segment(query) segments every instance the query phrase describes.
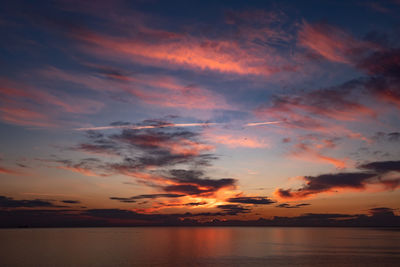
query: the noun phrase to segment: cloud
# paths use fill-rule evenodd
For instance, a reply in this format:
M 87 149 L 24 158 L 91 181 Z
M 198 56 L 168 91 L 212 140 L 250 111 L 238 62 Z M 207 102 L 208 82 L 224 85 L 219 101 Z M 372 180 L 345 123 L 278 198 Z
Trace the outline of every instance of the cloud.
M 225 205 L 218 205 L 217 207 L 225 212 L 225 215 L 236 215 L 242 213 L 248 213 L 252 210 L 250 208 L 241 206 L 242 205 L 227 204 Z
M 279 204 L 275 207 L 282 208 L 300 208 L 302 207 L 311 205 L 312 204 L 304 203 L 303 203 L 291 205 L 287 203 L 283 203 Z
M 198 134 L 193 132 L 176 129 L 172 130 L 165 129 L 161 130 L 156 130 L 150 129 L 143 131 L 137 131 L 124 129 L 121 134 L 111 135 L 111 139 L 121 143 L 126 144 L 135 148 L 143 150 L 154 155 L 154 154 L 164 152 L 170 155 L 193 157 L 199 156 L 203 152 L 209 151 L 213 149 L 213 147 L 196 141 Z
M 219 124 L 217 123 L 211 123 L 207 122 L 201 123 L 177 123 L 179 124 L 173 123 L 164 123 L 160 121 L 156 124 L 145 125 L 137 124 L 126 123 L 118 124 L 112 123 L 111 125 L 107 126 L 90 127 L 78 128 L 75 130 L 82 131 L 93 131 L 104 130 L 121 129 L 140 130 L 147 129 L 164 128 L 175 127 L 173 128 L 188 127 L 207 127 Z
M 85 45 L 83 48 L 85 52 L 98 53 L 111 57 L 123 57 L 128 58 L 137 63 L 156 66 L 162 66 L 165 68 L 183 68 L 190 69 L 194 71 L 202 71 L 206 70 L 210 71 L 240 75 L 258 75 L 267 76 L 285 70 L 290 70 L 287 63 L 277 56 L 273 56 L 271 52 L 261 46 L 255 46 L 249 43 L 244 46 L 235 40 L 215 39 L 190 35 L 175 35 L 167 40 L 156 37 L 150 41 L 144 39 L 137 36 L 112 36 L 98 33 L 88 30 L 84 31 L 80 30 L 72 33 L 71 36 Z
M 349 34 L 331 25 L 321 23 L 311 24 L 304 21 L 301 29 L 299 33 L 299 38 L 300 44 L 317 54 L 331 61 L 345 63 L 351 63 L 350 58 L 361 56 L 364 53 L 370 48 L 369 44 L 358 40 L 354 38 Z
M 240 147 L 251 148 L 263 148 L 268 147 L 268 144 L 264 141 L 254 137 L 248 136 L 241 136 L 229 134 L 220 134 L 214 133 L 208 132 L 210 133 L 206 133 L 206 138 L 210 140 L 210 142 L 214 142 L 213 143 L 226 145 L 227 147 L 234 148 Z
M 1 107 L 0 110 L 1 114 L 0 115 L 1 120 L 7 123 L 24 126 L 47 127 L 56 127 L 57 125 L 49 115 L 35 111 L 33 109 L 14 107 L 9 106 L 7 107 Z
M 357 95 L 354 91 L 356 84 L 349 83 L 338 87 L 329 88 L 325 88 L 295 95 L 274 95 L 269 105 L 260 107 L 255 111 L 259 115 L 268 114 L 273 116 L 280 120 L 288 122 L 295 121 L 296 117 L 305 120 L 307 115 L 309 115 L 341 121 L 352 121 L 359 120 L 366 117 L 370 117 L 374 118 L 378 113 L 371 108 L 358 102 L 354 97 Z M 303 118 L 299 116 L 302 114 Z
M 14 208 L 27 207 L 31 208 L 38 207 L 59 207 L 54 205 L 49 201 L 39 199 L 27 200 L 16 200 L 10 197 L 2 196 L 0 196 L 0 207 L 3 208 Z
M 224 211 L 222 212 L 212 212 L 190 213 L 191 212 L 181 213 L 160 214 L 152 213 L 142 213 L 129 210 L 115 209 L 92 209 L 86 210 L 81 214 L 88 216 L 108 219 L 112 221 L 124 220 L 131 221 L 143 221 L 150 224 L 158 224 L 175 223 L 180 222 L 182 218 L 199 217 L 209 217 L 227 215 L 236 215 L 240 213 L 246 213 L 249 211 L 248 209 L 239 207 L 235 205 L 230 205 L 226 206 L 218 207 Z
M 210 153 L 215 147 L 203 142 L 199 133 L 180 127 L 161 127 L 165 125 L 170 125 L 170 123 L 162 120 L 147 120 L 137 126 L 150 126 L 140 129 L 116 128 L 117 132 L 114 131 L 108 134 L 90 130 L 86 132 L 87 141 L 71 148 L 73 149 L 99 155 L 113 155 L 113 158 L 89 158 L 77 160 L 57 160 L 45 161 L 59 164 L 58 168 L 65 169 L 90 176 L 103 176 L 122 175 L 134 178 L 140 183 L 144 185 L 160 191 L 161 193 L 135 196 L 129 198 L 119 197 L 111 197 L 111 199 L 126 203 L 134 203 L 139 199 L 154 199 L 158 197 L 173 197 L 190 196 L 213 197 L 220 191 L 235 190 L 237 180 L 233 178 L 211 178 L 206 176 L 204 168 L 208 166 L 217 158 L 214 154 Z M 110 126 L 127 126 L 125 122 L 115 122 Z
M 102 59 L 107 58 L 129 61 L 148 66 L 155 66 L 167 69 L 182 69 L 194 71 L 211 71 L 215 73 L 226 73 L 236 75 L 253 75 L 266 76 L 280 72 L 292 72 L 297 69 L 294 63 L 277 54 L 277 46 L 288 47 L 295 38 L 293 23 L 289 23 L 289 18 L 282 12 L 251 10 L 236 12 L 232 11 L 226 12 L 224 20 L 215 21 L 204 30 L 204 24 L 177 25 L 172 32 L 171 27 L 164 26 L 171 22 L 170 18 L 163 18 L 152 13 L 148 14 L 121 4 L 114 4 L 105 10 L 97 5 L 90 8 L 88 4 L 77 3 L 72 5 L 61 5 L 60 9 L 81 16 L 95 17 L 102 27 L 92 27 L 88 24 L 79 23 L 75 21 L 61 22 L 46 14 L 34 15 L 35 21 L 40 22 L 38 26 L 71 38 L 81 52 L 96 56 Z M 111 72 L 112 79 L 121 79 L 119 72 L 115 73 Z M 103 69 L 109 76 L 110 70 Z
M 400 95 L 397 89 L 400 85 L 400 74 L 399 63 L 400 55 L 397 40 L 384 42 L 378 38 L 369 37 L 368 41 L 358 40 L 347 33 L 333 26 L 325 24 L 311 24 L 304 22 L 299 34 L 300 43 L 316 54 L 331 61 L 345 63 L 361 73 L 361 77 L 351 79 L 335 86 L 325 87 L 306 91 L 302 90 L 294 94 L 287 94 L 273 95 L 270 101 L 256 108 L 254 112 L 258 117 L 278 120 L 282 122 L 281 127 L 321 133 L 327 136 L 338 135 L 354 139 L 360 139 L 368 142 L 372 141 L 361 134 L 348 129 L 349 122 L 355 122 L 366 123 L 368 119 L 375 121 L 381 116 L 391 111 L 391 107 L 400 108 Z M 345 167 L 344 160 L 325 156 L 318 151 L 314 153 L 308 153 L 308 158 L 315 160 L 329 162 L 338 167 Z M 396 140 L 395 133 L 391 140 Z
M 14 209 L 0 210 L 0 227 L 18 227 L 22 226 L 39 227 L 63 227 L 120 226 L 171 225 L 182 226 L 186 225 L 190 226 L 350 226 L 354 227 L 361 226 L 382 226 L 395 227 L 399 225 L 400 221 L 400 217 L 393 214 L 393 209 L 385 207 L 372 209 L 370 211 L 371 217 L 364 214 L 308 213 L 295 217 L 275 217 L 271 219 L 260 218 L 256 220 L 219 220 L 215 217 L 230 215 L 237 215 L 249 212 L 235 205 L 230 207 L 224 206 L 220 208 L 223 211 L 217 212 L 212 212 L 165 214 L 146 214 L 128 210 L 114 209 L 65 210 L 23 209 Z M 202 218 L 213 218 L 213 220 L 196 220 Z
M 178 169 L 174 169 L 169 172 L 169 180 L 176 184 L 165 186 L 163 189 L 168 192 L 181 193 L 191 195 L 197 195 L 208 194 L 213 193 L 223 188 L 235 188 L 236 180 L 231 178 L 214 179 L 210 179 L 202 176 L 204 175 L 202 171 L 198 171 Z
M 56 127 L 60 118 L 62 113 L 79 114 L 91 114 L 99 112 L 103 108 L 104 104 L 100 102 L 93 100 L 58 92 L 50 92 L 51 90 L 44 88 L 37 88 L 24 84 L 21 82 L 16 82 L 0 77 L 0 82 L 3 84 L 0 88 L 0 102 L 3 105 L 0 109 L 0 117 L 3 121 L 14 124 L 26 126 L 49 127 Z
M 227 199 L 227 202 L 236 203 L 249 204 L 264 205 L 268 205 L 276 202 L 272 200 L 267 197 L 261 197 L 257 196 L 253 197 L 239 196 L 241 197 L 236 197 Z
M 201 141 L 198 133 L 180 128 L 154 128 L 148 128 L 139 130 L 135 129 L 123 129 L 118 133 L 112 133 L 107 135 L 97 132 L 87 131 L 87 141 L 71 148 L 93 154 L 110 155 L 117 157 L 121 161 L 103 162 L 89 161 L 87 160 L 76 163 L 68 160 L 62 163 L 60 167 L 78 171 L 95 170 L 103 170 L 104 174 L 117 173 L 132 176 L 150 168 L 166 167 L 181 164 L 188 164 L 200 166 L 206 166 L 217 157 L 209 152 L 215 148 Z M 152 125 L 165 124 L 165 122 L 159 121 L 155 121 Z M 149 120 L 144 123 L 149 124 Z
M 338 173 L 336 174 L 325 174 L 313 177 L 314 176 L 308 176 L 304 177 L 305 185 L 299 189 L 295 190 L 287 189 L 288 190 L 280 189 L 276 190 L 276 195 L 281 198 L 294 199 L 299 199 L 306 198 L 319 193 L 326 192 L 339 189 L 348 188 L 361 190 L 364 189 L 368 180 L 376 175 L 373 173 Z
M 321 193 L 330 192 L 339 192 L 344 189 L 350 189 L 360 191 L 364 191 L 370 186 L 381 186 L 383 190 L 394 190 L 400 186 L 400 177 L 385 177 L 385 174 L 392 171 L 399 172 L 400 170 L 398 161 L 386 161 L 384 162 L 371 162 L 358 167 L 367 171 L 363 172 L 354 172 L 352 173 L 348 172 L 329 174 L 323 174 L 316 176 L 307 176 L 303 177 L 305 184 L 297 190 L 278 188 L 275 192 L 276 196 L 283 199 L 302 199 L 311 197 Z
M 400 94 L 398 90 L 400 83 L 399 74 L 400 76 L 400 48 L 388 48 L 384 50 L 372 53 L 371 55 L 357 62 L 357 66 L 368 74 L 369 78 L 364 83 L 365 90 L 382 102 L 390 104 L 400 109 Z
M 304 44 L 328 59 L 349 64 L 366 74 L 366 78 L 357 79 L 349 83 L 356 89 L 367 95 L 370 98 L 377 99 L 384 103 L 388 103 L 400 109 L 400 95 L 397 89 L 400 84 L 399 73 L 400 75 L 400 50 L 396 41 L 392 42 L 372 41 L 367 42 L 357 40 L 342 31 L 327 25 L 312 25 L 306 24 L 301 35 Z M 371 111 L 361 106 L 352 106 L 359 108 L 358 112 L 371 113 Z M 346 83 L 341 86 L 345 87 Z
M 326 143 L 321 146 L 316 145 L 312 145 L 304 143 L 297 143 L 299 144 L 295 144 L 294 148 L 290 153 L 289 155 L 298 159 L 315 162 L 322 162 L 331 164 L 340 169 L 347 167 L 346 160 L 327 156 L 322 154 L 320 150 L 330 146 L 331 143 L 326 144 Z
M 160 121 L 152 121 L 146 120 L 146 122 L 152 123 L 148 125 L 138 124 L 134 124 L 126 122 L 121 123 L 117 122 L 112 123 L 108 126 L 98 126 L 78 128 L 74 130 L 81 131 L 86 131 L 90 132 L 95 131 L 109 130 L 118 129 L 143 130 L 144 129 L 167 128 L 174 127 L 172 128 L 193 127 L 203 127 L 203 128 L 220 125 L 225 126 L 230 125 L 226 123 L 207 122 L 183 123 L 171 123 Z M 242 127 L 264 126 L 266 125 L 278 124 L 282 122 L 276 121 L 268 121 L 270 122 L 265 122 L 247 123 L 242 125 Z
M 396 215 L 394 213 L 395 209 L 390 208 L 386 207 L 376 207 L 378 208 L 373 208 L 369 209 L 369 213 L 373 216 L 385 217 L 387 216 L 392 217 Z
M 117 69 L 107 70 L 111 68 L 107 66 L 96 66 L 94 74 L 91 66 L 85 73 L 69 71 L 53 67 L 49 67 L 38 71 L 38 75 L 43 78 L 52 81 L 62 81 L 79 85 L 101 94 L 107 93 L 113 95 L 122 95 L 125 101 L 131 101 L 131 98 L 138 99 L 144 103 L 161 107 L 166 107 L 183 109 L 232 109 L 223 96 L 217 93 L 197 85 L 171 76 L 156 74 L 121 74 L 123 71 Z M 113 75 L 111 79 L 109 75 Z
M 0 168 L 0 174 L 17 174 L 18 172 L 7 168 L 1 167 Z
M 178 194 L 166 194 L 160 193 L 162 194 L 146 194 L 134 196 L 128 198 L 114 197 L 110 197 L 110 199 L 115 200 L 126 203 L 134 203 L 141 199 L 147 199 L 166 198 L 178 198 L 186 195 Z
M 232 107 L 228 104 L 223 96 L 195 85 L 191 84 L 192 85 L 181 86 L 176 90 L 168 90 L 163 92 L 147 91 L 144 90 L 140 91 L 136 90 L 131 92 L 136 96 L 146 103 L 157 106 L 177 108 L 194 109 L 232 109 Z
M 399 142 L 400 140 L 400 132 L 392 132 L 388 133 L 382 132 L 377 132 L 373 137 L 374 140 L 381 141 L 395 142 Z
M 74 172 L 87 176 L 106 176 L 110 174 L 105 173 L 101 173 L 98 171 L 102 171 L 100 160 L 96 158 L 84 158 L 86 159 L 82 159 L 77 163 L 75 163 L 70 160 L 45 160 L 48 162 L 52 162 L 60 164 L 62 165 L 56 166 L 57 167 L 55 168 L 62 169 Z
M 369 170 L 374 171 L 378 173 L 384 173 L 392 171 L 395 171 L 400 172 L 400 161 L 382 161 L 380 162 L 372 162 L 365 164 L 359 166 L 359 168 Z
M 306 214 L 299 216 L 298 219 L 314 220 L 329 219 L 335 219 L 352 218 L 357 217 L 357 215 L 345 214 L 337 214 L 333 213 L 321 214 L 310 213 L 306 213 Z
M 80 204 L 81 202 L 77 200 L 61 200 L 62 203 L 71 204 Z

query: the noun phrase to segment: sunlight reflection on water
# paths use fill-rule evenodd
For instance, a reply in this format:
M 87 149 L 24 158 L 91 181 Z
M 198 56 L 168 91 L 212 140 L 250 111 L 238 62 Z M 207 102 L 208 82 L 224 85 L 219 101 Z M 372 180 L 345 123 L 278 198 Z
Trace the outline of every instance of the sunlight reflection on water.
M 394 266 L 400 261 L 400 231 L 362 228 L 292 228 L 270 227 L 211 227 L 207 228 L 185 227 L 139 227 L 137 228 L 70 228 L 48 229 L 0 229 L 0 247 L 1 251 L 0 266 L 311 266 Z

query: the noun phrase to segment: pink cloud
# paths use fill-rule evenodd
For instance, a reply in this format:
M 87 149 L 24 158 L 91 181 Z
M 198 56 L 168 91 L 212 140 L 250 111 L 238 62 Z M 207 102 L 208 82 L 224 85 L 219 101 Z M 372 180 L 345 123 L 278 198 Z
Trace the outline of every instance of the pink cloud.
M 227 39 L 213 40 L 209 38 L 175 34 L 171 34 L 168 39 L 160 38 L 149 38 L 152 40 L 147 40 L 141 36 L 123 37 L 107 36 L 88 31 L 78 30 L 71 35 L 88 46 L 81 47 L 87 52 L 105 56 L 129 58 L 134 61 L 142 64 L 169 67 L 173 67 L 188 68 L 194 70 L 205 70 L 242 75 L 256 75 L 267 76 L 282 71 L 294 71 L 288 67 L 289 64 L 275 53 L 264 48 L 251 45 L 251 43 L 243 44 L 235 40 Z
M 0 167 L 0 174 L 17 174 L 17 172 L 13 170 L 2 167 Z
M 0 107 L 0 118 L 4 121 L 8 123 L 24 126 L 47 127 L 56 127 L 57 125 L 53 122 L 51 117 L 44 113 L 37 112 L 31 109 L 14 107 Z
M 265 141 L 255 137 L 249 136 L 240 135 L 226 134 L 220 133 L 206 132 L 205 134 L 205 138 L 209 140 L 211 142 L 218 144 L 222 144 L 227 146 L 231 148 L 243 147 L 248 148 L 263 148 L 268 147 L 268 145 Z
M 86 176 L 101 176 L 88 169 L 80 167 L 74 166 L 57 166 L 58 169 L 62 169 L 74 172 L 85 175 Z
M 224 97 L 219 94 L 195 85 L 186 85 L 181 81 L 172 77 L 163 75 L 143 75 L 129 76 L 112 73 L 114 78 L 116 76 L 117 81 L 104 78 L 110 78 L 110 73 L 96 75 L 92 74 L 82 74 L 64 71 L 53 67 L 42 70 L 38 73 L 47 79 L 61 80 L 82 85 L 92 90 L 103 92 L 109 91 L 126 92 L 136 97 L 145 103 L 165 107 L 192 109 L 228 109 L 232 108 L 226 101 Z
M 22 83 L 18 83 L 2 78 L 1 81 L 0 91 L 1 101 L 3 105 L 0 109 L 0 118 L 4 121 L 9 123 L 28 126 L 47 127 L 53 127 L 57 126 L 57 117 L 63 112 L 78 114 L 90 114 L 98 112 L 104 105 L 103 103 L 93 100 L 76 97 L 66 94 L 60 94 L 56 95 L 44 90 L 40 90 L 31 86 L 26 85 Z M 55 107 L 59 109 L 54 109 Z
M 333 26 L 325 24 L 310 24 L 306 22 L 303 22 L 303 26 L 299 34 L 299 38 L 300 44 L 329 60 L 344 63 L 350 63 L 352 62 L 351 58 L 360 55 L 370 48 L 371 48 L 370 44 L 357 40 L 347 33 Z
M 294 150 L 289 153 L 289 156 L 298 159 L 313 162 L 326 163 L 334 165 L 336 168 L 341 169 L 346 167 L 347 163 L 345 159 L 340 159 L 324 155 L 319 151 L 324 148 L 326 146 L 322 144 L 318 145 L 318 144 L 313 146 L 304 143 L 300 143 L 295 145 Z M 326 145 L 332 146 L 329 142 Z

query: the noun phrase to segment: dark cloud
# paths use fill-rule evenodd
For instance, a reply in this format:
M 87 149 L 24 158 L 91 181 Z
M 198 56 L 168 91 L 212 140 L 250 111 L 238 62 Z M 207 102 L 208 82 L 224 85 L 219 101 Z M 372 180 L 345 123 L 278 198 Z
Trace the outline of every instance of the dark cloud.
M 83 210 L 61 209 L 42 209 L 47 207 L 43 207 L 40 209 L 30 209 L 30 204 L 23 203 L 22 205 L 28 205 L 29 209 L 22 209 L 21 202 L 17 205 L 13 201 L 12 207 L 7 209 L 0 209 L 0 227 L 65 227 L 116 226 L 172 225 L 181 226 L 187 225 L 188 226 L 387 226 L 394 227 L 400 225 L 400 217 L 394 214 L 395 209 L 387 207 L 383 207 L 373 208 L 369 210 L 370 216 L 361 214 L 340 214 L 330 213 L 322 214 L 308 213 L 295 217 L 274 217 L 273 219 L 243 220 L 218 220 L 218 216 L 234 216 L 249 213 L 250 208 L 235 204 L 221 205 L 215 207 L 221 211 L 192 213 L 191 212 L 167 214 L 145 213 L 130 210 L 116 209 L 91 209 Z M 187 206 L 198 206 L 206 203 L 198 202 L 181 204 Z M 4 197 L 8 202 L 13 198 Z M 308 205 L 303 203 L 296 205 L 301 206 Z M 203 218 L 209 218 L 205 223 Z
M 282 208 L 300 208 L 302 207 L 311 205 L 312 204 L 304 203 L 303 203 L 291 205 L 287 203 L 282 203 L 278 205 L 275 207 Z
M 75 200 L 74 200 L 61 200 L 61 202 L 68 204 L 78 204 L 82 202 Z
M 111 200 L 115 200 L 125 203 L 134 203 L 137 201 L 129 198 L 114 197 L 110 197 Z
M 355 64 L 359 69 L 365 72 L 368 76 L 360 82 L 361 87 L 364 91 L 366 93 L 382 102 L 390 104 L 400 108 L 400 93 L 398 89 L 400 85 L 400 48 L 388 46 L 372 53 L 358 61 Z
M 228 204 L 224 205 L 219 205 L 216 207 L 224 211 L 225 215 L 236 215 L 242 213 L 248 213 L 252 210 L 250 208 L 244 207 L 240 205 Z
M 199 206 L 207 204 L 207 202 L 191 202 L 189 203 L 185 203 L 182 205 L 187 206 Z
M 393 171 L 400 172 L 400 161 L 382 161 L 380 162 L 372 162 L 358 166 L 359 170 L 366 170 L 362 172 L 344 173 L 324 174 L 316 176 L 305 176 L 304 178 L 305 184 L 300 188 L 295 190 L 289 189 L 284 189 L 280 188 L 275 191 L 277 195 L 282 198 L 292 198 L 297 199 L 305 198 L 312 195 L 325 192 L 349 188 L 351 189 L 364 190 L 367 185 L 372 185 L 374 184 L 383 185 L 386 190 L 393 190 L 399 186 L 400 186 L 400 177 L 387 179 L 381 176 L 388 172 Z
M 143 214 L 135 212 L 130 210 L 112 209 L 91 209 L 84 211 L 84 215 L 95 217 L 105 218 L 112 219 L 135 220 L 146 220 L 144 221 L 153 220 L 157 220 L 164 219 L 164 218 L 169 215 L 155 214 Z
M 379 217 L 388 216 L 395 216 L 394 212 L 395 210 L 391 208 L 385 207 L 377 207 L 379 208 L 375 208 L 369 209 L 369 213 L 374 216 L 381 216 Z
M 276 193 L 282 198 L 303 198 L 307 197 L 311 195 L 333 190 L 342 188 L 346 188 L 363 189 L 369 179 L 376 175 L 373 173 L 337 173 L 335 174 L 325 174 L 313 177 L 314 176 L 308 176 L 304 177 L 305 183 L 300 189 L 294 190 L 288 189 L 286 190 L 282 189 L 278 189 Z
M 373 162 L 365 164 L 359 166 L 359 168 L 369 170 L 374 171 L 378 173 L 383 173 L 391 171 L 400 171 L 400 161 L 383 161 L 379 162 Z
M 377 132 L 373 137 L 373 139 L 380 141 L 397 142 L 399 142 L 400 140 L 400 132 L 390 132 L 392 133 Z
M 29 166 L 25 164 L 17 163 L 16 164 L 16 165 L 22 168 L 29 168 Z
M 91 142 L 83 143 L 71 148 L 74 150 L 83 151 L 91 154 L 114 155 L 121 155 L 121 151 L 120 151 L 122 148 L 118 143 L 111 140 L 106 136 L 100 132 L 96 131 L 90 130 L 86 132 L 86 135 L 87 139 Z
M 28 207 L 32 208 L 37 207 L 58 207 L 49 201 L 45 200 L 38 199 L 28 200 L 16 200 L 10 197 L 2 196 L 0 196 L 0 207 L 3 208 L 13 208 Z
M 388 140 L 392 142 L 396 142 L 400 141 L 400 132 L 392 132 L 387 134 L 388 136 Z
M 61 165 L 57 168 L 64 169 L 76 172 L 81 173 L 88 176 L 107 176 L 111 173 L 107 173 L 105 169 L 103 167 L 102 163 L 99 159 L 95 158 L 83 158 L 85 159 L 81 159 L 77 162 L 75 162 L 71 160 L 45 160 L 45 162 L 57 163 Z
M 210 179 L 206 177 L 203 177 L 204 173 L 200 171 L 178 169 L 174 169 L 169 171 L 168 179 L 176 184 L 170 185 L 164 187 L 163 189 L 168 192 L 172 192 L 181 193 L 192 195 L 207 194 L 215 192 L 223 188 L 235 187 L 236 181 L 235 179 L 230 178 L 214 179 Z
M 233 197 L 235 198 L 230 198 L 226 201 L 233 203 L 253 204 L 269 205 L 270 204 L 274 203 L 276 202 L 272 200 L 267 197 Z
M 86 133 L 87 142 L 82 143 L 72 149 L 83 151 L 94 154 L 102 154 L 118 156 L 121 158 L 120 162 L 104 163 L 102 167 L 108 171 L 117 173 L 122 172 L 131 172 L 146 169 L 150 167 L 167 167 L 179 164 L 187 164 L 199 166 L 205 166 L 209 165 L 211 161 L 216 159 L 216 156 L 207 152 L 211 149 L 211 146 L 205 144 L 200 141 L 198 133 L 174 127 L 167 128 L 131 129 L 121 129 L 119 133 L 107 135 L 91 130 Z M 171 123 L 161 120 L 147 120 L 132 126 L 152 126 L 159 127 L 171 125 Z M 114 122 L 111 126 L 126 126 L 126 122 Z M 70 166 L 74 163 L 68 162 Z
M 144 221 L 158 223 L 179 222 L 181 218 L 197 217 L 202 216 L 214 216 L 231 215 L 235 215 L 244 212 L 239 208 L 235 209 L 233 206 L 230 210 L 229 208 L 224 209 L 224 212 L 213 212 L 191 213 L 189 212 L 177 214 L 156 214 L 140 213 L 133 211 L 129 210 L 113 209 L 90 209 L 83 212 L 84 215 L 95 217 L 105 218 L 113 220 L 125 220 Z
M 337 219 L 348 218 L 352 218 L 357 217 L 357 215 L 345 214 L 322 214 L 308 213 L 297 217 L 300 219 L 314 220 L 329 219 Z
M 106 78 L 112 80 L 122 82 L 128 82 L 130 79 L 130 74 L 126 72 L 121 69 L 120 69 L 113 67 L 103 65 L 85 64 L 85 65 L 89 70 Z
M 399 79 L 400 69 L 400 48 L 387 48 L 373 53 L 359 61 L 357 66 L 361 69 L 365 70 L 368 73 L 372 75 L 382 75 L 386 77 L 391 77 Z
M 209 191 L 210 190 L 205 190 L 199 189 L 199 187 L 195 185 L 188 185 L 182 184 L 184 185 L 175 185 L 165 186 L 164 189 L 167 192 L 176 192 L 183 193 L 187 195 L 198 195 L 204 193 L 208 193 Z
M 116 197 L 110 197 L 110 199 L 115 200 L 126 203 L 134 203 L 137 201 L 135 200 L 146 199 L 167 198 L 176 198 L 184 196 L 185 195 L 179 194 L 143 194 L 141 195 L 133 196 L 128 198 Z
M 172 125 L 169 121 L 161 120 L 146 120 L 135 125 L 120 121 L 112 123 L 113 127 L 132 125 L 132 128 L 117 128 L 118 133 L 104 134 L 98 131 L 90 130 L 86 132 L 87 141 L 72 148 L 94 154 L 113 155 L 113 160 L 108 161 L 90 158 L 81 160 L 77 162 L 70 160 L 59 160 L 53 161 L 63 165 L 59 167 L 89 175 L 107 175 L 120 174 L 137 178 L 140 183 L 163 190 L 169 194 L 157 194 L 146 198 L 153 198 L 171 195 L 202 195 L 211 194 L 223 188 L 235 187 L 236 180 L 232 178 L 225 178 L 215 179 L 205 176 L 204 167 L 208 166 L 218 157 L 208 152 L 214 147 L 201 141 L 199 133 L 176 127 L 163 127 Z M 130 198 L 112 197 L 111 199 L 127 203 L 131 203 L 140 198 L 134 197 Z

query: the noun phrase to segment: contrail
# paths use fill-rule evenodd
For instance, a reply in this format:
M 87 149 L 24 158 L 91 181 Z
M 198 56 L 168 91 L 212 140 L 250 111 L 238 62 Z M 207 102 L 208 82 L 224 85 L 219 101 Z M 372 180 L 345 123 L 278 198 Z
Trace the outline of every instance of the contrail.
M 173 127 L 188 127 L 205 126 L 216 125 L 220 123 L 185 123 L 181 124 L 165 123 L 167 124 L 153 125 L 136 126 L 134 125 L 122 125 L 108 126 L 92 127 L 80 128 L 74 129 L 79 131 L 96 130 L 101 130 L 120 129 L 131 129 L 135 130 L 146 129 L 160 128 Z
M 277 124 L 282 122 L 279 121 L 272 121 L 268 122 L 264 122 L 250 123 L 245 124 L 245 126 L 260 126 L 264 125 Z
M 101 130 L 122 129 L 130 129 L 134 130 L 149 129 L 159 128 L 174 127 L 190 127 L 205 126 L 209 126 L 225 124 L 226 123 L 183 123 L 179 124 L 169 123 L 165 123 L 167 124 L 153 125 L 145 125 L 141 126 L 135 125 L 126 125 L 104 126 L 94 127 L 76 128 L 75 130 L 79 131 L 83 131 L 94 130 L 92 131 Z M 266 125 L 282 123 L 279 121 L 270 121 L 268 122 L 263 122 L 249 123 L 242 125 L 245 127 L 261 126 Z

